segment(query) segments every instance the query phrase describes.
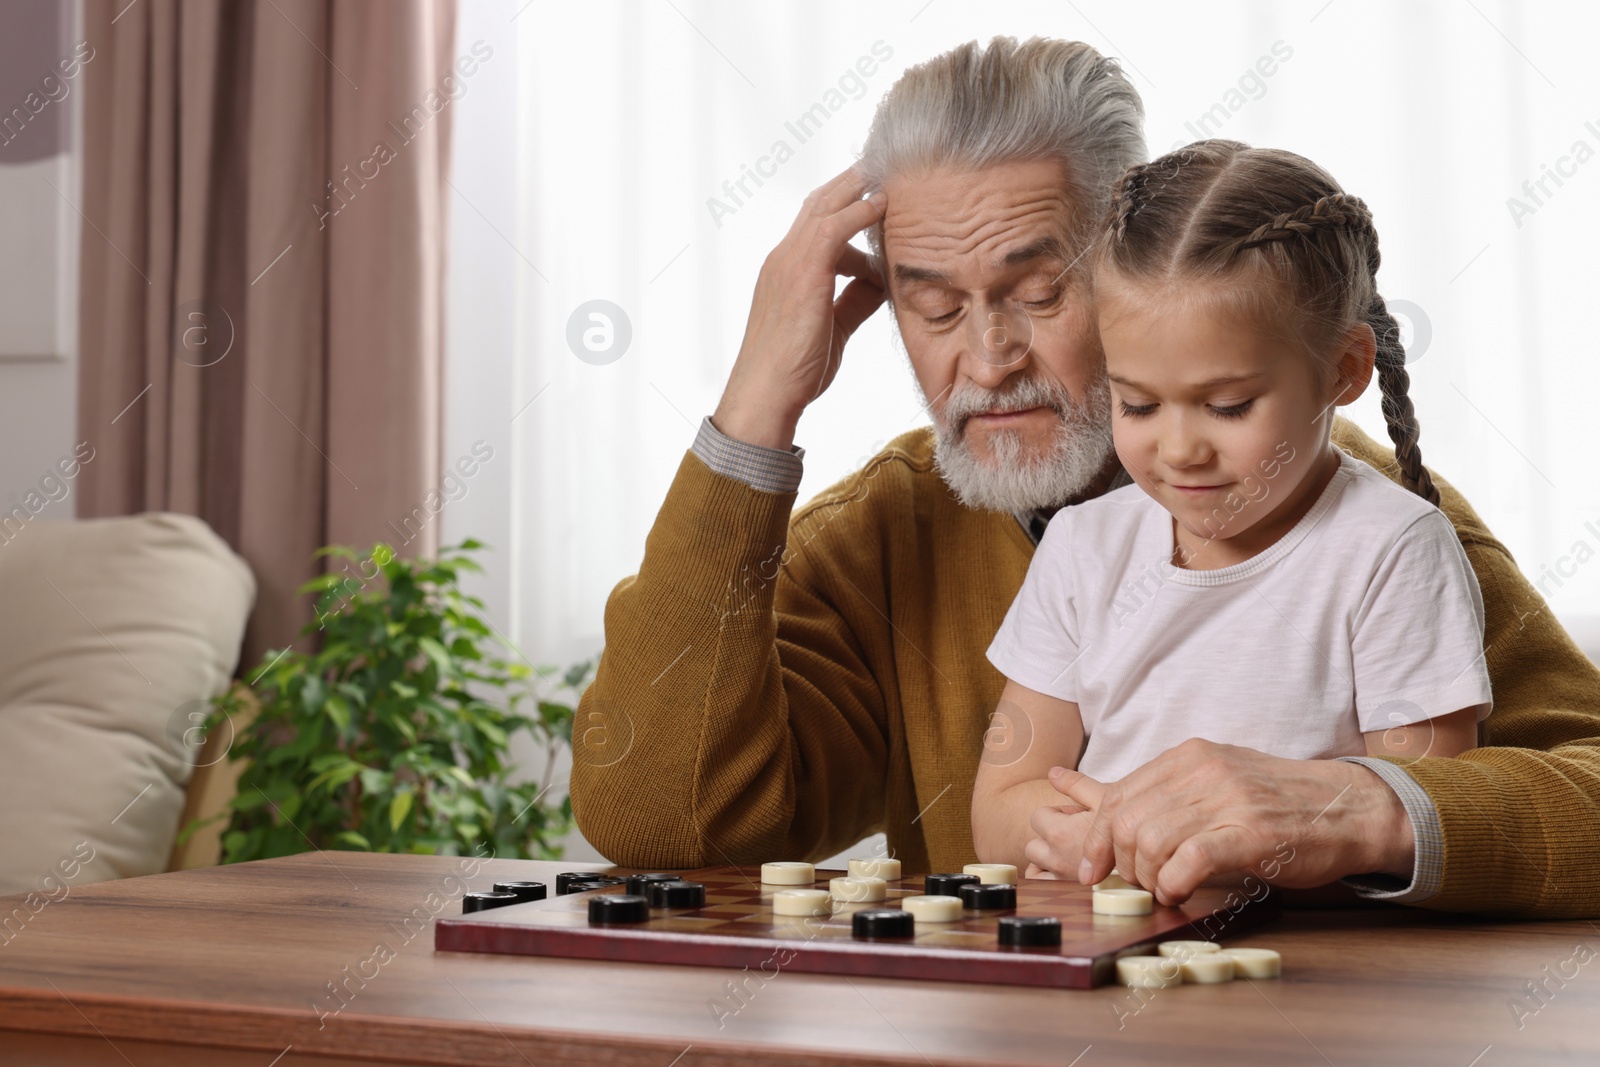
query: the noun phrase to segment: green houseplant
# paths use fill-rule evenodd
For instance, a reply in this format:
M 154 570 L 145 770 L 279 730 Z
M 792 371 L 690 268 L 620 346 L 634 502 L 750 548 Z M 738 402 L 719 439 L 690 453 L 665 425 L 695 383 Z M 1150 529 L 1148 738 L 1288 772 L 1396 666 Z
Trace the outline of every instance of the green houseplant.
M 325 573 L 299 590 L 316 595 L 316 618 L 302 633 L 323 633 L 319 651 L 269 650 L 249 679 L 260 710 L 237 734 L 228 756 L 247 761 L 222 839 L 224 863 L 304 852 L 313 848 L 454 855 L 483 854 L 522 858 L 560 858 L 559 840 L 572 826 L 570 800 L 546 801 L 556 756 L 570 741 L 575 700 L 594 672 L 593 660 L 562 670 L 509 660 L 503 653 L 514 649 L 484 620 L 482 601 L 459 590 L 460 574 L 483 569 L 469 554 L 484 547 L 470 538 L 430 560 L 403 560 L 382 542 L 363 558 L 350 546 L 328 546 L 317 553 L 356 564 L 359 572 Z M 510 784 L 509 738 L 527 729 L 546 756 L 540 780 Z M 243 710 L 238 689 L 218 698 L 211 728 Z

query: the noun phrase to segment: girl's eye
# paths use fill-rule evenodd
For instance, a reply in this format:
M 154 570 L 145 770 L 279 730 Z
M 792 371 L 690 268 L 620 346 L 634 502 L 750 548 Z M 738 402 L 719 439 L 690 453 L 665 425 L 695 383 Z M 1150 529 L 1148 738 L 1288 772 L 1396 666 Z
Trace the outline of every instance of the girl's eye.
M 1242 417 L 1252 408 L 1253 399 L 1238 404 L 1226 407 L 1212 407 L 1213 415 L 1227 419 L 1234 419 Z
M 1125 401 L 1119 401 L 1119 408 L 1122 415 L 1127 418 L 1138 418 L 1150 415 L 1155 410 L 1156 404 L 1130 405 Z

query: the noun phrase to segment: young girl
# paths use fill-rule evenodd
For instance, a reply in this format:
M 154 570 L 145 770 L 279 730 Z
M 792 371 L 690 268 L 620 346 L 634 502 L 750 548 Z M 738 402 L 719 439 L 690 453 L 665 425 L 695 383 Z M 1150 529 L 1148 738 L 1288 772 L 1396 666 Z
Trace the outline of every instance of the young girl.
M 1375 288 L 1379 245 L 1368 209 L 1315 164 L 1292 153 L 1212 139 L 1131 168 L 1119 183 L 1109 225 L 1092 258 L 1095 308 L 1113 400 L 1115 450 L 1134 484 L 1056 513 L 987 656 L 1008 679 L 999 714 L 1032 729 L 1025 755 L 981 761 L 972 806 L 978 857 L 1023 866 L 1032 808 L 1064 801 L 1044 780 L 1051 766 L 1069 766 L 1103 782 L 1114 781 L 1187 738 L 1203 738 L 1303 760 L 1355 755 L 1452 756 L 1472 747 L 1492 699 L 1483 654 L 1483 611 L 1477 582 L 1420 455 L 1398 327 Z M 1363 394 L 1376 367 L 1401 485 L 1330 444 L 1334 410 Z

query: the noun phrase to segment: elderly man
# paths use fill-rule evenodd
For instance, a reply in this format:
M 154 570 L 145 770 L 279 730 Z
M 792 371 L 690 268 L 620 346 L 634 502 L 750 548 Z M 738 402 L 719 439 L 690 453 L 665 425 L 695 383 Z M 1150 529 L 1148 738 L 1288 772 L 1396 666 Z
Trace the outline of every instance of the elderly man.
M 1027 743 L 1027 721 L 1000 721 L 984 743 L 1005 680 L 984 658 L 1051 513 L 1128 483 L 1111 446 L 1107 389 L 1079 260 L 1119 173 L 1144 156 L 1141 101 L 1115 64 L 1079 42 L 999 39 L 965 45 L 908 71 L 880 104 L 860 164 L 813 192 L 759 275 L 743 344 L 721 402 L 684 458 L 650 535 L 638 574 L 617 586 L 606 607 L 607 650 L 578 714 L 571 796 L 581 830 L 619 864 L 654 868 L 825 857 L 880 829 L 909 871 L 958 869 L 976 857 L 968 810 L 979 759 L 1007 759 Z M 1282 887 L 1314 887 L 1344 879 L 1368 896 L 1448 910 L 1492 909 L 1551 918 L 1600 912 L 1600 678 L 1459 493 L 1434 476 L 1483 591 L 1494 707 L 1487 744 L 1457 758 L 1293 760 L 1191 739 L 1118 782 L 1097 783 L 1071 771 L 1036 783 L 1014 812 L 1016 848 L 1040 869 L 1095 880 L 1121 856 L 1168 901 L 1253 870 Z M 935 425 L 900 436 L 863 468 L 792 514 L 804 451 L 792 444 L 800 414 L 831 383 L 850 334 L 887 298 Z M 1341 419 L 1335 444 L 1379 469 L 1393 470 L 1392 454 Z M 866 229 L 873 257 L 848 244 Z

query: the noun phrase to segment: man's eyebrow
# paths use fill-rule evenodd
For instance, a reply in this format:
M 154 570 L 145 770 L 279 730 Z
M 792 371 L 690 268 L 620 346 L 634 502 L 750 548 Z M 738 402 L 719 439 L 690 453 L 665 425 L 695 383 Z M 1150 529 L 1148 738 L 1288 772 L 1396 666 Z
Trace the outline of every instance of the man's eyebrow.
M 1252 382 L 1264 376 L 1264 372 L 1254 372 L 1246 374 L 1218 376 L 1196 384 L 1193 389 L 1200 390 L 1211 389 L 1229 385 Z M 1143 384 L 1116 374 L 1106 374 L 1109 380 L 1134 389 L 1147 389 Z
M 1067 258 L 1064 246 L 1059 239 L 1051 235 L 1045 235 L 1007 253 L 1000 260 L 999 267 L 1008 268 L 1046 256 L 1063 260 Z M 950 284 L 950 276 L 945 272 L 929 268 L 896 263 L 892 269 L 895 280 L 903 282 L 924 282 L 946 285 Z
M 917 281 L 938 284 L 947 284 L 951 281 L 948 273 L 924 267 L 911 266 L 901 263 L 896 263 L 892 269 L 895 279 L 902 282 L 910 282 Z
M 1064 247 L 1059 239 L 1052 235 L 1046 235 L 1008 253 L 1001 259 L 1001 266 L 1010 267 L 1042 257 L 1048 256 L 1064 260 L 1068 258 Z

